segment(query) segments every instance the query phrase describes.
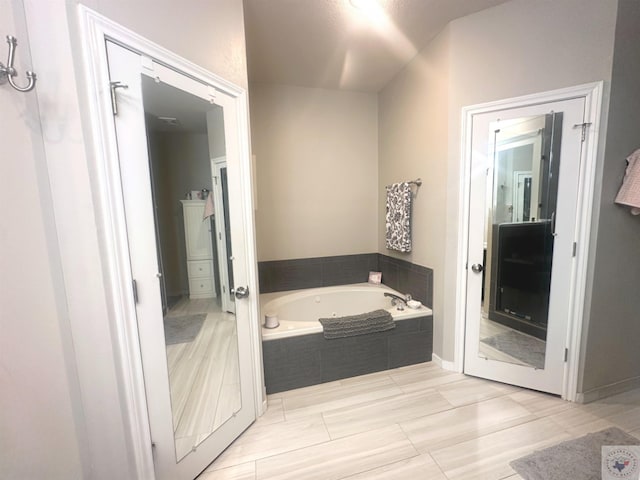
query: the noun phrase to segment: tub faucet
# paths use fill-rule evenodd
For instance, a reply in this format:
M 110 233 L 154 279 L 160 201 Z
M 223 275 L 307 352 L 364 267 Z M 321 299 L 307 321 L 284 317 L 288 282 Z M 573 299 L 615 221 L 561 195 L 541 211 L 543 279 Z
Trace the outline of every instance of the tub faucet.
M 385 292 L 384 295 L 386 297 L 390 297 L 392 306 L 394 306 L 398 305 L 398 310 L 404 310 L 404 307 L 411 298 L 411 295 L 401 296 L 389 292 Z M 399 305 L 397 304 L 401 302 Z

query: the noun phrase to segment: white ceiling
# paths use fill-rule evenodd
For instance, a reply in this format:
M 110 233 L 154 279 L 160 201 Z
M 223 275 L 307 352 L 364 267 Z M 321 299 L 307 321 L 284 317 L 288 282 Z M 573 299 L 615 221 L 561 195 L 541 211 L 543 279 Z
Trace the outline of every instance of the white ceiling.
M 507 0 L 244 0 L 249 81 L 324 88 L 376 92 L 386 85 L 414 56 L 452 20 L 505 2 Z M 365 4 L 360 8 L 355 8 L 353 4 Z
M 213 109 L 222 108 L 211 104 L 207 101 L 165 83 L 158 83 L 143 74 L 142 79 L 142 85 L 144 108 L 146 116 L 147 128 L 153 132 L 174 132 L 207 133 L 206 113 Z M 177 124 L 172 126 L 158 117 L 176 118 Z

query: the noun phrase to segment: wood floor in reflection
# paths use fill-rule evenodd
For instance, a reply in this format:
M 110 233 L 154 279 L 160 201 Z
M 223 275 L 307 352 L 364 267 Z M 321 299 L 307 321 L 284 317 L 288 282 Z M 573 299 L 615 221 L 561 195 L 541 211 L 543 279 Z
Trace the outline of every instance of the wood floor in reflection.
M 640 438 L 640 389 L 586 405 L 568 403 L 557 397 L 447 371 L 430 362 L 280 393 L 268 396 L 268 410 L 201 474 L 198 480 L 397 480 L 414 479 L 437 480 L 521 480 L 509 465 L 510 461 L 542 448 L 614 425 Z
M 203 313 L 207 315 L 200 331 L 194 341 L 167 346 L 167 357 L 169 372 L 173 419 L 177 459 L 181 458 L 197 445 L 240 408 L 240 394 L 236 323 L 234 315 L 221 311 L 219 299 L 204 299 L 190 300 L 184 297 L 168 312 L 167 317 L 173 317 Z

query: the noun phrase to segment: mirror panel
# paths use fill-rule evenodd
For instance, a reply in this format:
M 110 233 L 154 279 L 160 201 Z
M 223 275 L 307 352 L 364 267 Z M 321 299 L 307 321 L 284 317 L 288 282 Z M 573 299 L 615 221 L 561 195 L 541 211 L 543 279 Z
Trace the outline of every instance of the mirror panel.
M 230 245 L 229 212 L 226 173 L 223 108 L 189 93 L 143 76 L 142 85 L 149 150 L 161 292 L 164 330 L 176 454 L 176 461 L 180 461 L 241 408 L 240 381 L 236 319 L 229 287 L 233 275 Z M 222 169 L 225 173 L 224 181 L 219 175 Z
M 545 115 L 505 120 L 494 122 L 489 129 L 492 164 L 487 173 L 486 208 L 484 238 L 484 262 L 479 349 L 480 357 L 522 365 L 538 369 L 544 369 L 548 317 L 559 165 L 559 150 L 561 139 L 562 113 L 552 113 Z

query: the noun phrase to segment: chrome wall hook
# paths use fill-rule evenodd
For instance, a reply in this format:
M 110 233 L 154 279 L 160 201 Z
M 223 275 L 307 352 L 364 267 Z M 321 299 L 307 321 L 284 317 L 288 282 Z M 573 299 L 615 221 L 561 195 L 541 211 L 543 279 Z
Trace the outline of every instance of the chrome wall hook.
M 31 71 L 26 71 L 26 76 L 29 81 L 28 85 L 24 87 L 20 87 L 14 82 L 13 77 L 17 76 L 17 72 L 13 66 L 15 51 L 17 44 L 17 39 L 9 34 L 6 38 L 9 45 L 9 50 L 7 64 L 5 67 L 0 61 L 0 84 L 7 82 L 16 90 L 22 92 L 27 92 L 31 90 L 35 87 L 36 79 L 36 74 Z

